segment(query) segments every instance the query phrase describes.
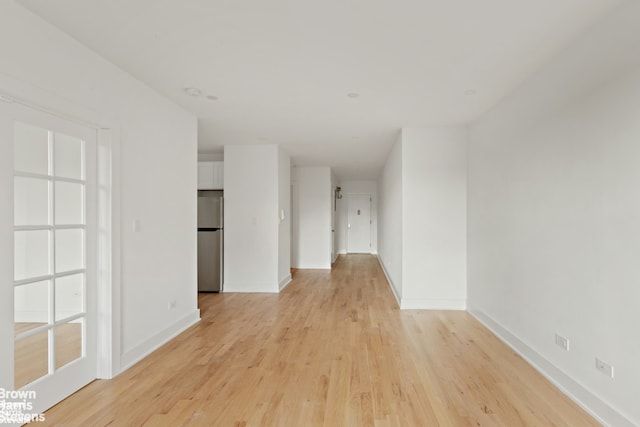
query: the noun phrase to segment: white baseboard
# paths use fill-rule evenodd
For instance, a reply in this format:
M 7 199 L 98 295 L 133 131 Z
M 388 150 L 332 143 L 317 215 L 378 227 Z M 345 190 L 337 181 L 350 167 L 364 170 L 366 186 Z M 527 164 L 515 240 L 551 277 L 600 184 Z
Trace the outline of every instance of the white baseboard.
M 404 310 L 407 309 L 438 310 L 466 310 L 466 299 L 414 299 L 402 298 L 400 305 L 400 308 Z
M 376 255 L 376 257 L 381 268 L 385 276 L 391 290 L 395 298 L 399 308 L 400 306 L 401 308 L 401 302 L 394 284 L 389 275 L 384 265 L 384 264 L 378 255 Z
M 341 249 L 337 251 L 337 254 L 340 255 L 346 255 L 347 253 L 348 252 L 344 249 Z
M 319 264 L 317 265 L 302 265 L 295 268 L 300 269 L 312 269 L 329 270 L 331 269 L 331 265 L 323 264 Z
M 279 290 L 281 291 L 292 281 L 292 277 L 291 274 L 287 274 L 279 283 Z
M 626 427 L 632 427 L 636 425 L 629 420 L 623 415 L 603 401 L 590 391 L 574 380 L 554 365 L 543 356 L 497 322 L 480 310 L 469 305 L 468 312 L 523 358 L 533 367 L 571 399 L 605 426 Z
M 166 328 L 122 355 L 120 363 L 121 368 L 118 373 L 122 373 L 174 338 L 187 329 L 200 321 L 200 310 L 198 309 L 179 320 L 172 325 Z

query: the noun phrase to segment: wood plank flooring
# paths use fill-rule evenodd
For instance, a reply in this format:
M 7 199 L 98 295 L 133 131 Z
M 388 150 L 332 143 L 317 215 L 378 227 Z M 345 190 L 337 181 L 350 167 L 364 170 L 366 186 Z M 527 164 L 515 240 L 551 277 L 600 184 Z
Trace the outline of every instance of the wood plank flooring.
M 60 426 L 330 426 L 594 426 L 598 424 L 466 312 L 399 310 L 375 257 L 366 255 L 341 256 L 332 271 L 297 270 L 292 283 L 280 294 L 204 294 L 199 297 L 203 320 L 114 380 L 94 382 L 47 412 L 45 425 Z

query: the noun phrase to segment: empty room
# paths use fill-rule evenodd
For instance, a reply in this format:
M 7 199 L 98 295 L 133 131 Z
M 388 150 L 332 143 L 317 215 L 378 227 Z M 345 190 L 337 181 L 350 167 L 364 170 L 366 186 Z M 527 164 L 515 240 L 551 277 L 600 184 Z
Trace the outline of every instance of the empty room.
M 640 3 L 636 0 L 455 0 L 237 1 L 221 0 L 1 0 L 0 13 L 0 424 L 67 426 L 601 426 L 640 426 L 640 340 L 635 330 L 640 323 L 640 190 Z

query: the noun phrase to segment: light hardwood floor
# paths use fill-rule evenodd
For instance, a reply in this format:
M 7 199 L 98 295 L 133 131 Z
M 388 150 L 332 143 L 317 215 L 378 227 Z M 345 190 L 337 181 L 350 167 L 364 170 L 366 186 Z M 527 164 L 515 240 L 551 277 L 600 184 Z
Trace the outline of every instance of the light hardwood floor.
M 400 311 L 375 257 L 364 255 L 341 256 L 332 272 L 298 269 L 293 282 L 280 294 L 201 294 L 202 321 L 112 381 L 96 381 L 47 412 L 45 425 L 66 426 L 332 426 L 588 426 L 599 425 L 466 312 L 422 311 Z

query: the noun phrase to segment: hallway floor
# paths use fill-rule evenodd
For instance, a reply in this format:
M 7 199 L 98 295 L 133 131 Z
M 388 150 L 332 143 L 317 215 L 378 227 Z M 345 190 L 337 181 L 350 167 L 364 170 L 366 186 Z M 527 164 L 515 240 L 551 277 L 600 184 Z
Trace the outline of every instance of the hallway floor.
M 200 294 L 202 321 L 115 379 L 94 382 L 47 412 L 45 425 L 60 426 L 330 426 L 588 426 L 600 425 L 466 312 L 399 310 L 376 257 L 368 255 L 341 256 L 332 271 L 297 270 L 292 283 L 280 294 Z

